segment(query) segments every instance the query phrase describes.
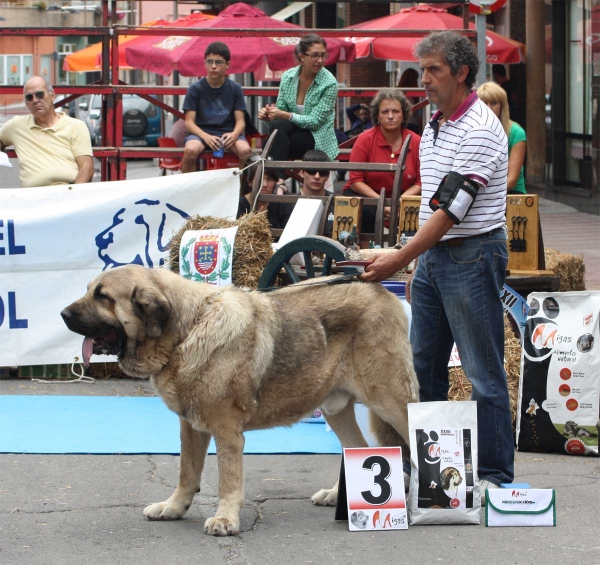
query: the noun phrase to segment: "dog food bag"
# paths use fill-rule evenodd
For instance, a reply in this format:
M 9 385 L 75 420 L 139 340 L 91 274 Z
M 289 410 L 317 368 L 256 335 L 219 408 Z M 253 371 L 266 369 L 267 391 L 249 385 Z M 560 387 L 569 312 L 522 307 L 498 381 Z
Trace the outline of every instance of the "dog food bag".
M 410 524 L 479 524 L 481 499 L 477 477 L 477 411 L 476 402 L 436 402 L 408 403 L 408 412 L 411 458 L 411 476 L 408 499 L 408 516 Z
M 517 418 L 517 448 L 521 451 L 555 452 L 582 455 L 598 455 L 598 422 L 600 399 L 600 332 L 599 328 L 600 292 L 583 291 L 578 292 L 532 293 L 528 297 L 529 312 L 526 320 L 522 353 Z

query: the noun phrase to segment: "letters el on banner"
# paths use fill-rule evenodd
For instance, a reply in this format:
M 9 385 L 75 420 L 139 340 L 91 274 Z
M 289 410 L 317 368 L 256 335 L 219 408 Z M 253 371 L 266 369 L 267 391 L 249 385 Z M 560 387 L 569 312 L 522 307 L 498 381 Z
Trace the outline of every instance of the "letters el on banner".
M 70 363 L 81 357 L 81 337 L 69 331 L 59 315 L 63 308 L 83 295 L 89 282 L 103 271 L 122 265 L 135 264 L 155 268 L 163 266 L 168 257 L 170 239 L 190 216 L 198 215 L 235 218 L 239 196 L 239 178 L 232 169 L 218 170 L 137 180 L 19 189 L 0 190 L 0 366 Z
M 238 226 L 221 229 L 185 231 L 181 239 L 179 258 L 180 275 L 190 280 L 203 282 L 218 286 L 225 286 L 232 283 L 233 249 Z

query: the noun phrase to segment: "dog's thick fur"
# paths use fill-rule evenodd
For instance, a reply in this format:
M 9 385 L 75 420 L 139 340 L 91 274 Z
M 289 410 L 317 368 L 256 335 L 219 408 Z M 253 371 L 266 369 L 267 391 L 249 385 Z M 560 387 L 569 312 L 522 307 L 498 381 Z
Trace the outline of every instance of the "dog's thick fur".
M 69 329 L 94 339 L 94 353 L 117 353 L 124 373 L 138 377 L 149 377 L 168 407 L 180 415 L 181 453 L 179 484 L 170 499 L 145 507 L 144 516 L 152 520 L 180 518 L 186 513 L 200 487 L 200 479 L 210 438 L 216 439 L 219 475 L 219 505 L 215 516 L 206 520 L 205 532 L 214 535 L 231 535 L 239 533 L 239 514 L 243 499 L 243 431 L 293 424 L 319 406 L 344 447 L 363 447 L 367 445 L 354 417 L 354 400 L 362 402 L 370 408 L 372 428 L 381 445 L 408 445 L 407 402 L 418 402 L 418 385 L 413 368 L 406 314 L 397 298 L 379 285 L 364 283 L 332 285 L 296 285 L 267 293 L 191 282 L 167 270 L 128 266 L 105 271 L 89 284 L 87 294 L 61 312 Z M 336 504 L 337 488 L 321 490 L 312 497 L 314 504 Z

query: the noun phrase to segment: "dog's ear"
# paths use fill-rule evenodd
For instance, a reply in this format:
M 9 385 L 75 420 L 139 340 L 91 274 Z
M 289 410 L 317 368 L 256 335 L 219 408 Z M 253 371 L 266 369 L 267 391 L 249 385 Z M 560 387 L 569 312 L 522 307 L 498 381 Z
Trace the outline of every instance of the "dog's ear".
M 145 330 L 148 337 L 156 338 L 160 336 L 166 323 L 170 316 L 171 309 L 169 304 L 165 297 L 157 289 L 149 288 L 135 287 L 131 296 L 131 300 L 135 313 L 144 323 Z

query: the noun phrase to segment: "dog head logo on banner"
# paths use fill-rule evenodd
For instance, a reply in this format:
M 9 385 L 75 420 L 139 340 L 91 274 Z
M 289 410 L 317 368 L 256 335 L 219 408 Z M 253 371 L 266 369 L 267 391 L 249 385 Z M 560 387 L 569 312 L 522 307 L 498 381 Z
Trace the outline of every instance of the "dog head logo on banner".
M 136 264 L 152 268 L 162 266 L 165 260 L 165 256 L 171 237 L 171 229 L 166 226 L 176 225 L 189 218 L 188 213 L 166 202 L 162 203 L 157 200 L 142 199 L 137 201 L 127 208 L 122 208 L 115 213 L 109 226 L 95 237 L 95 242 L 98 249 L 98 256 L 104 263 L 103 270 L 129 264 Z M 160 217 L 156 215 L 156 209 L 161 211 Z M 132 237 L 132 232 L 138 235 Z M 153 214 L 148 213 L 152 209 Z

